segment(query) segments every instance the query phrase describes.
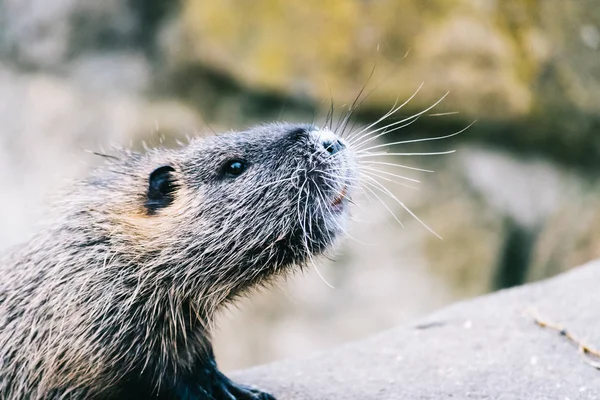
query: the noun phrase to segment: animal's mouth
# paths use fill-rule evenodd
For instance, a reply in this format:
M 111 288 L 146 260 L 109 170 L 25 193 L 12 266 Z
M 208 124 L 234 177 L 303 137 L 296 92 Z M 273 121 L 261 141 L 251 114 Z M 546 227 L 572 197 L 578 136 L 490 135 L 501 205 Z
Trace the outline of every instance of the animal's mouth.
M 334 199 L 332 203 L 332 206 L 337 207 L 339 207 L 342 203 L 345 198 L 346 198 L 347 194 L 347 186 L 344 186 L 337 196 Z

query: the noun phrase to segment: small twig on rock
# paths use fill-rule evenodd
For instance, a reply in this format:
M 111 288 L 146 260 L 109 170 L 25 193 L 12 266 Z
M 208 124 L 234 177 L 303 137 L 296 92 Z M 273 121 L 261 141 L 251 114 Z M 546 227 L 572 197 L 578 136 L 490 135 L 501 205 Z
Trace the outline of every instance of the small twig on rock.
M 566 338 L 577 346 L 579 352 L 582 356 L 587 364 L 595 368 L 600 370 L 600 351 L 585 344 L 569 331 L 560 325 L 550 322 L 539 317 L 538 313 L 532 310 L 531 309 L 528 313 L 533 319 L 536 324 L 541 327 L 551 329 L 557 331 L 562 336 Z M 597 358 L 597 361 L 591 358 Z

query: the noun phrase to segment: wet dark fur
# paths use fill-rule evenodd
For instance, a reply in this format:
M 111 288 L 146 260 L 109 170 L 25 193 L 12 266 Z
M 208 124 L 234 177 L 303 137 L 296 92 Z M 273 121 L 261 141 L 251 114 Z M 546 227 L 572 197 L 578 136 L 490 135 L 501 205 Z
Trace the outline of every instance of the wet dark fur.
M 308 258 L 329 248 L 337 237 L 346 218 L 345 201 L 336 207 L 333 201 L 354 178 L 353 160 L 348 150 L 329 132 L 324 138 L 307 125 L 271 124 L 244 131 L 195 140 L 178 150 L 150 150 L 146 155 L 124 152 L 66 194 L 56 217 L 47 229 L 0 259 L 0 399 L 271 399 L 270 395 L 234 384 L 218 371 L 211 348 L 210 330 L 214 315 L 222 306 L 248 290 L 307 263 Z M 228 164 L 240 159 L 246 168 L 238 177 L 228 173 Z

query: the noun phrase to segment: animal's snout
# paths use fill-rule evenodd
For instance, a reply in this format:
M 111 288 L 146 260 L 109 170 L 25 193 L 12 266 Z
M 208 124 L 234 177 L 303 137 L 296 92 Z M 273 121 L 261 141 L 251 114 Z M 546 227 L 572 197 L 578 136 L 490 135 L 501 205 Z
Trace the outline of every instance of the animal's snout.
M 308 138 L 310 143 L 314 146 L 320 147 L 331 155 L 336 154 L 346 148 L 346 144 L 335 134 L 327 128 L 323 128 L 321 129 L 311 125 L 301 125 L 289 131 L 288 134 L 294 141 L 305 140 Z
M 324 149 L 331 155 L 333 155 L 343 150 L 346 146 L 340 138 L 332 132 L 326 129 L 321 130 L 316 130 L 310 133 L 315 136 L 318 143 Z

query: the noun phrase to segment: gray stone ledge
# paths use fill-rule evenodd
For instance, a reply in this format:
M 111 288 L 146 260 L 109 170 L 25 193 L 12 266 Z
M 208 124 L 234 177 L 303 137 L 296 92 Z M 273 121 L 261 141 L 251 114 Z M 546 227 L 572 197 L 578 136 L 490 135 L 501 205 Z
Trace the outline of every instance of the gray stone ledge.
M 557 331 L 538 326 L 529 311 L 534 309 L 542 319 L 559 324 L 591 347 L 600 348 L 600 260 L 549 280 L 503 291 L 450 306 L 410 325 L 401 326 L 362 341 L 352 343 L 301 359 L 286 360 L 231 374 L 234 379 L 260 387 L 273 393 L 279 400 L 422 399 L 600 399 L 600 371 L 587 363 L 575 345 Z

